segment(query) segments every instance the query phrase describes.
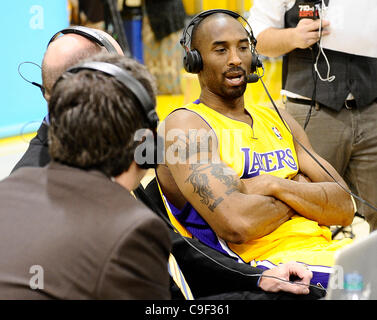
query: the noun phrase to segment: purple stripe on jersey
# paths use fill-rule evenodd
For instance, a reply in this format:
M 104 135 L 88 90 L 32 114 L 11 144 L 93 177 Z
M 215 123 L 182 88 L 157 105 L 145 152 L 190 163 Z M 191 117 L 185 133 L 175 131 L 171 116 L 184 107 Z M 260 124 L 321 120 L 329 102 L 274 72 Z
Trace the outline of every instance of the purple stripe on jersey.
M 219 242 L 217 237 L 215 233 L 208 224 L 198 213 L 191 205 L 188 201 L 181 211 L 178 209 L 168 201 L 165 196 L 165 199 L 169 206 L 170 210 L 173 215 L 180 223 L 188 231 L 196 238 L 203 243 L 212 248 L 223 253 L 228 255 Z
M 311 280 L 311 284 L 316 285 L 319 283 L 326 289 L 328 285 L 330 274 L 330 273 L 321 272 L 313 271 L 312 270 L 313 276 L 313 277 Z

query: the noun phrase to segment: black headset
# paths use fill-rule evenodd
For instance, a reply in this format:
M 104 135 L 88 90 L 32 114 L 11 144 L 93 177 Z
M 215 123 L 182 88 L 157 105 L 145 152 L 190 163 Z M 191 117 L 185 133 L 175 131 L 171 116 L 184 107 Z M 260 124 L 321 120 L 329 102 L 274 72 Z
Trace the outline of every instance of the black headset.
M 98 44 L 106 49 L 110 53 L 117 53 L 116 49 L 110 41 L 99 33 L 98 33 L 93 29 L 87 27 L 81 26 L 73 26 L 66 28 L 59 31 L 52 36 L 47 45 L 47 47 L 61 34 L 71 34 L 69 33 L 77 34 L 86 38 Z M 30 83 L 40 88 L 43 95 L 45 94 L 45 89 L 42 84 L 25 79 L 21 74 L 19 69 L 20 76 Z M 20 67 L 23 63 L 18 66 Z
M 99 71 L 112 77 L 113 77 L 132 93 L 132 94 L 136 99 L 141 109 L 141 113 L 143 117 L 145 125 L 153 132 L 154 139 L 146 139 L 144 143 L 148 144 L 145 150 L 153 150 L 154 159 L 153 163 L 146 162 L 141 164 L 137 163 L 139 167 L 145 169 L 156 168 L 157 164 L 157 142 L 158 136 L 156 131 L 159 119 L 155 109 L 155 104 L 142 84 L 129 73 L 125 70 L 111 63 L 95 61 L 81 63 L 66 70 L 56 83 L 65 76 L 66 73 L 76 73 L 82 70 L 86 70 Z M 149 144 L 153 143 L 153 145 Z
M 48 43 L 47 47 L 61 34 L 67 34 L 72 33 L 77 34 L 86 38 L 104 47 L 110 53 L 117 53 L 117 51 L 113 45 L 107 38 L 103 36 L 98 32 L 97 32 L 93 29 L 87 27 L 81 26 L 72 26 L 70 27 L 69 27 L 59 31 L 53 35 Z
M 236 12 L 224 9 L 210 9 L 212 10 L 207 10 L 195 15 L 192 19 L 184 29 L 180 41 L 181 46 L 184 48 L 184 52 L 183 63 L 184 68 L 187 72 L 196 74 L 200 72 L 203 67 L 203 62 L 200 53 L 197 49 L 191 49 L 192 28 L 210 15 L 217 13 L 222 13 L 227 14 L 236 19 L 240 18 L 245 22 L 249 29 L 250 30 L 245 29 L 248 35 L 251 47 L 252 56 L 251 69 L 251 75 L 248 76 L 248 82 L 257 82 L 260 77 L 254 73 L 258 70 L 256 69 L 263 67 L 262 63 L 259 58 L 255 48 L 257 41 L 254 36 L 250 25 L 246 19 L 242 16 Z M 191 31 L 189 34 L 188 30 L 191 26 Z

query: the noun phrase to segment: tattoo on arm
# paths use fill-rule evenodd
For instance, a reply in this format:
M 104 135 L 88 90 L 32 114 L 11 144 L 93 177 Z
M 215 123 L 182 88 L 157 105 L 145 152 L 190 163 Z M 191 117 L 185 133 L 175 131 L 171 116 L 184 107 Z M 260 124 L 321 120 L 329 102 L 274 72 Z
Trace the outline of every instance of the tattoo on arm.
M 201 169 L 199 168 L 203 165 L 198 164 L 190 165 L 192 172 L 187 179 L 186 182 L 190 182 L 194 189 L 194 192 L 198 194 L 201 199 L 201 203 L 205 205 L 213 212 L 216 207 L 223 201 L 222 197 L 215 198 L 212 191 L 209 186 L 208 178 L 207 173 L 201 172 L 211 166 L 207 166 Z
M 239 181 L 225 165 L 221 164 L 213 164 L 212 166 L 211 173 L 214 177 L 221 181 L 227 188 L 226 194 L 229 195 L 235 191 L 239 190 Z
M 204 170 L 210 169 L 211 175 L 222 182 L 227 188 L 225 194 L 228 195 L 239 189 L 239 182 L 233 174 L 229 174 L 230 172 L 229 168 L 222 164 L 210 164 L 206 165 L 200 164 L 194 164 L 190 166 L 191 173 L 185 182 L 190 182 L 194 189 L 194 192 L 198 194 L 201 199 L 201 203 L 205 204 L 212 212 L 224 199 L 223 197 L 219 197 L 216 199 L 209 185 L 209 182 L 207 174 Z

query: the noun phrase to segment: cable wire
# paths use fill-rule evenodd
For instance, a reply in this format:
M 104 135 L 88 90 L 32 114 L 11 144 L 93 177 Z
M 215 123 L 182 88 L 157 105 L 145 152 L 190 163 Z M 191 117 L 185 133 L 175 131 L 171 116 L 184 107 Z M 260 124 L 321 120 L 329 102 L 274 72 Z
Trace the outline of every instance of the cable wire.
M 219 266 L 231 272 L 247 277 L 259 277 L 269 278 L 277 280 L 288 283 L 300 285 L 310 288 L 310 287 L 322 290 L 327 292 L 325 288 L 324 289 L 320 283 L 316 285 L 310 284 L 306 284 L 298 282 L 288 280 L 274 276 L 270 275 L 258 274 L 253 274 L 245 273 L 241 271 L 234 269 L 225 265 L 208 255 L 192 243 L 185 237 L 181 234 L 155 203 L 155 202 L 148 197 L 143 187 L 139 187 L 133 192 L 137 197 L 154 212 L 175 232 L 192 248 L 200 254 Z
M 297 142 L 300 147 L 309 155 L 334 182 L 346 192 L 350 195 L 357 199 L 362 203 L 369 207 L 377 212 L 377 208 L 367 201 L 368 200 L 363 199 L 346 188 L 337 181 L 333 176 L 307 148 L 298 140 L 296 138 L 293 134 L 281 115 L 266 86 L 263 81 L 261 77 L 260 78 L 261 82 L 275 110 L 282 121 L 284 125 L 291 134 L 293 140 Z
M 319 36 L 318 45 L 319 49 L 317 55 L 314 65 L 314 68 L 320 80 L 326 82 L 331 82 L 336 79 L 335 75 L 330 76 L 330 72 L 331 68 L 327 56 L 324 51 L 323 49 L 322 42 L 322 32 L 323 28 L 322 27 L 323 11 L 327 8 L 324 2 L 324 0 L 322 0 L 322 3 L 321 8 L 319 11 L 320 24 L 319 31 Z M 318 69 L 318 62 L 321 55 L 322 54 L 325 60 L 327 67 L 327 71 L 326 78 L 323 78 L 320 73 Z

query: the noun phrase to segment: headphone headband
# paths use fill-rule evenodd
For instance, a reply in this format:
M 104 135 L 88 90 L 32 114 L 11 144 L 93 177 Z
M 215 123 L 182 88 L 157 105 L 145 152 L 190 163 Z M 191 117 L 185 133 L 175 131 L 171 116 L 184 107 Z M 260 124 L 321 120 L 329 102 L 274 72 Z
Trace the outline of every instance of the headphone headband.
M 157 127 L 158 121 L 158 117 L 155 111 L 155 106 L 152 100 L 144 87 L 138 80 L 133 77 L 125 70 L 113 64 L 105 62 L 95 61 L 85 62 L 70 68 L 65 71 L 71 73 L 76 73 L 82 70 L 90 70 L 99 71 L 113 77 L 131 91 L 136 98 L 143 110 L 144 117 L 149 126 L 150 129 L 155 130 Z
M 89 27 L 79 26 L 71 26 L 71 27 L 63 29 L 54 34 L 49 41 L 47 47 L 60 35 L 58 34 L 67 34 L 72 33 L 80 35 L 106 48 L 106 50 L 110 53 L 117 53 L 117 51 L 113 45 L 107 38 L 102 36 L 101 34 L 96 32 L 95 29 L 87 28 Z M 41 91 L 43 96 L 45 95 L 45 89 L 42 84 L 41 84 L 34 82 L 30 82 L 34 85 L 40 88 Z
M 53 35 L 48 43 L 47 47 L 57 38 L 59 34 L 67 34 L 71 33 L 80 35 L 106 48 L 106 50 L 110 53 L 117 53 L 117 51 L 110 41 L 105 37 L 100 34 L 93 29 L 87 27 L 81 26 L 72 26 L 68 28 L 66 28 L 58 32 Z
M 191 34 L 188 34 L 188 29 L 192 26 L 196 25 L 196 24 L 210 15 L 217 13 L 222 13 L 227 14 L 231 16 L 236 19 L 237 19 L 241 18 L 246 24 L 249 28 L 249 30 L 245 29 L 248 33 L 251 42 L 253 46 L 255 46 L 257 42 L 253 34 L 252 29 L 250 25 L 246 19 L 241 15 L 236 12 L 230 10 L 224 9 L 211 9 L 199 13 L 193 17 L 189 23 L 184 29 L 182 33 L 182 38 L 180 39 L 180 43 L 184 48 L 185 46 L 188 48 L 186 45 L 186 36 L 189 35 L 191 41 Z
M 180 43 L 184 50 L 183 65 L 187 72 L 196 74 L 200 72 L 203 67 L 203 61 L 199 51 L 196 49 L 191 49 L 192 29 L 189 34 L 188 30 L 192 25 L 192 28 L 203 20 L 210 15 L 217 13 L 223 13 L 229 15 L 237 20 L 237 19 L 241 18 L 245 23 L 248 27 L 248 29 L 244 26 L 246 33 L 247 31 L 248 36 L 251 46 L 252 60 L 251 65 L 251 72 L 252 74 L 256 72 L 257 68 L 262 66 L 262 64 L 258 57 L 258 55 L 255 48 L 257 41 L 254 36 L 250 25 L 246 19 L 241 15 L 236 12 L 224 9 L 210 9 L 212 10 L 207 10 L 195 15 L 192 19 L 184 29 L 180 41 Z M 258 80 L 258 76 L 254 76 L 250 82 L 255 82 Z M 187 43 L 187 35 L 190 40 L 190 44 Z
M 99 71 L 110 76 L 115 78 L 119 82 L 126 88 L 127 88 L 136 99 L 142 110 L 144 122 L 153 133 L 153 139 L 146 138 L 145 143 L 145 148 L 138 152 L 136 147 L 135 152 L 134 159 L 140 168 L 145 169 L 156 168 L 158 164 L 158 159 L 162 159 L 162 155 L 163 149 L 158 148 L 159 143 L 158 142 L 161 138 L 157 135 L 158 116 L 155 110 L 155 105 L 152 99 L 143 85 L 128 72 L 115 64 L 98 61 L 89 61 L 87 62 L 83 62 L 66 70 L 56 82 L 55 85 L 69 73 L 76 73 L 82 70 L 88 70 Z M 147 156 L 147 152 L 154 157 Z

